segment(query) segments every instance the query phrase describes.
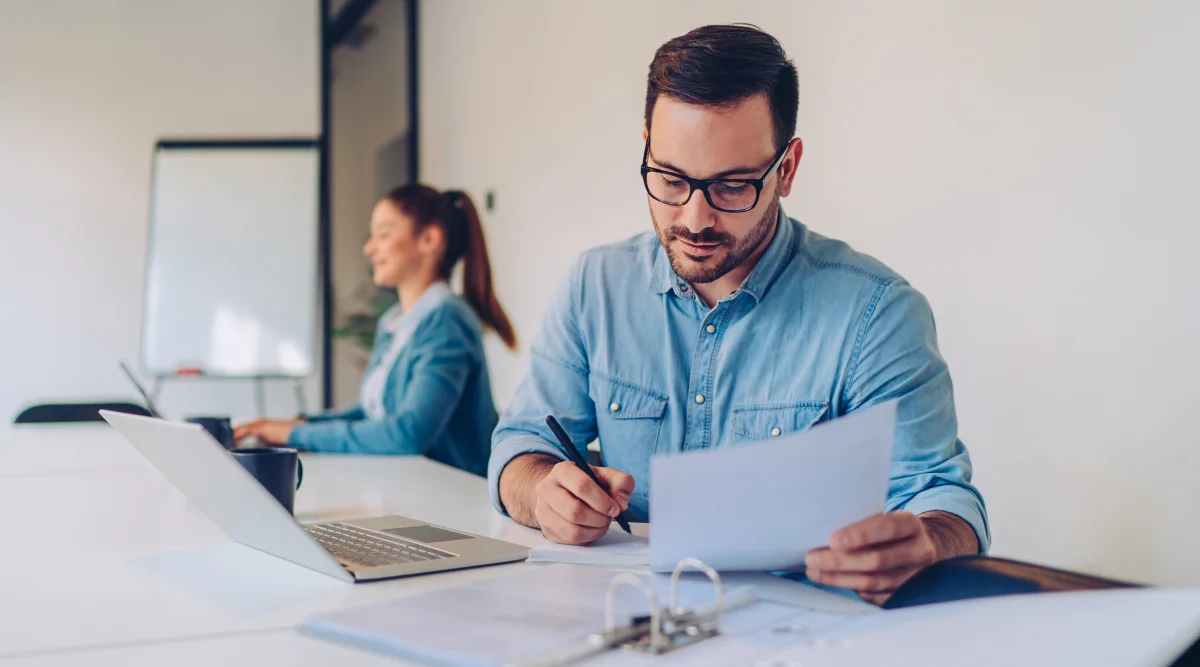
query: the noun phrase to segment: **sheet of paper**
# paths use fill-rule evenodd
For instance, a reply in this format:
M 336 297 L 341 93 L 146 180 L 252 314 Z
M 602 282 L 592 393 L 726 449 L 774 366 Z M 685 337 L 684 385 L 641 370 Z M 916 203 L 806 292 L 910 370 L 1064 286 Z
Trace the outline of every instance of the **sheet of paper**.
M 587 546 L 573 546 L 557 544 L 550 542 L 543 546 L 536 547 L 531 550 L 528 558 L 529 562 L 558 562 L 616 568 L 630 568 L 647 569 L 650 564 L 649 539 L 645 537 L 624 533 L 614 524 L 605 536 Z
M 800 570 L 807 550 L 826 545 L 831 533 L 885 509 L 896 420 L 896 404 L 891 401 L 789 436 L 751 444 L 655 457 L 651 464 L 651 569 L 669 572 L 680 558 L 696 557 L 721 570 Z
M 768 667 L 802 665 L 813 667 L 895 665 L 920 665 L 955 662 L 981 667 L 1024 665 L 1096 665 L 1127 667 L 1171 664 L 1200 633 L 1200 589 L 1138 589 L 1021 595 L 979 599 L 859 615 L 807 634 L 798 633 L 793 645 L 757 659 L 753 664 Z
M 437 665 L 516 665 L 534 662 L 541 657 L 559 654 L 586 641 L 587 636 L 604 628 L 606 591 L 615 573 L 608 570 L 569 564 L 549 564 L 458 587 L 437 590 L 391 602 L 315 616 L 306 620 L 304 626 L 307 631 Z M 690 579 L 680 582 L 680 604 L 692 609 L 712 604 L 713 590 L 707 579 Z M 619 590 L 617 618 L 622 623 L 649 610 L 643 595 L 629 587 Z M 654 576 L 652 582 L 662 604 L 669 603 L 669 577 Z M 749 589 L 731 587 L 726 590 L 727 600 L 753 594 Z M 765 603 L 794 614 L 795 609 L 776 603 Z

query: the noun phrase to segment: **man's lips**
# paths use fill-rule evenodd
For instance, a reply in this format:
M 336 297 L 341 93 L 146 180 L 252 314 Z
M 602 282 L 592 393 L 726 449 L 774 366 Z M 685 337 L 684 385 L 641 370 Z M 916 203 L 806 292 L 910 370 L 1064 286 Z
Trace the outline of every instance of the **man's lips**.
M 677 238 L 677 239 L 687 254 L 697 256 L 706 256 L 712 254 L 716 249 L 720 247 L 721 243 L 711 243 L 701 244 L 693 243 Z

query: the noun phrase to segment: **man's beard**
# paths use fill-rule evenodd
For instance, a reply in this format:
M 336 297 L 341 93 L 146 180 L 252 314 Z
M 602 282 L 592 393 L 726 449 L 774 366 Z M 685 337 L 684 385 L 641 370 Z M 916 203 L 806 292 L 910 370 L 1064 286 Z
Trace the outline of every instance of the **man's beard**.
M 655 228 L 661 243 L 676 274 L 690 284 L 706 284 L 717 280 L 743 264 L 759 247 L 772 231 L 777 221 L 779 210 L 779 197 L 777 193 L 764 211 L 762 216 L 745 236 L 739 239 L 727 233 L 720 233 L 710 227 L 695 235 L 679 224 L 664 229 L 655 222 Z M 682 266 L 679 252 L 670 243 L 676 239 L 699 245 L 719 244 L 721 249 L 707 258 L 689 258 L 694 264 L 689 267 Z M 723 256 L 718 256 L 722 249 L 726 252 Z M 652 220 L 654 215 L 651 207 Z

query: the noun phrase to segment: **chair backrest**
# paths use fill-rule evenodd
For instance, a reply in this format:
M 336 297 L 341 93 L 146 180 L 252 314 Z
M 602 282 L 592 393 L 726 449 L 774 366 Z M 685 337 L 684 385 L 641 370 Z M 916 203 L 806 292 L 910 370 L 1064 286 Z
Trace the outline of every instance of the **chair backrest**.
M 883 608 L 890 609 L 964 599 L 1026 593 L 1140 587 L 1136 584 L 1114 580 L 1007 559 L 982 556 L 961 556 L 940 561 L 923 569 L 902 585 L 885 604 Z
M 107 402 L 105 403 L 67 403 L 41 404 L 32 406 L 20 412 L 13 423 L 17 424 L 58 423 L 104 421 L 99 414 L 99 410 L 106 410 L 141 416 L 151 416 L 148 410 L 140 405 L 124 402 Z

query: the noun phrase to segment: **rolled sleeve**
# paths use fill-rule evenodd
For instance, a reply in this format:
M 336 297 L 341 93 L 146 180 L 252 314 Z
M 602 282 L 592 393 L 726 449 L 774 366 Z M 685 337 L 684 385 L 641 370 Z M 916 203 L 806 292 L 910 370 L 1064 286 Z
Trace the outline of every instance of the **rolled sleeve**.
M 864 316 L 846 386 L 844 409 L 846 413 L 891 400 L 897 400 L 897 421 L 887 506 L 888 512 L 901 509 L 917 514 L 934 510 L 949 512 L 968 522 L 977 534 L 981 553 L 988 549 L 991 537 L 983 497 L 971 483 L 972 467 L 967 449 L 960 440 L 949 368 L 938 350 L 934 320 L 927 300 L 902 279 L 880 286 Z
M 980 545 L 980 553 L 986 553 L 990 545 L 991 537 L 983 503 L 977 492 L 955 485 L 942 485 L 919 493 L 898 508 L 918 515 L 924 513 L 938 511 L 955 515 L 967 522 L 973 529 Z

